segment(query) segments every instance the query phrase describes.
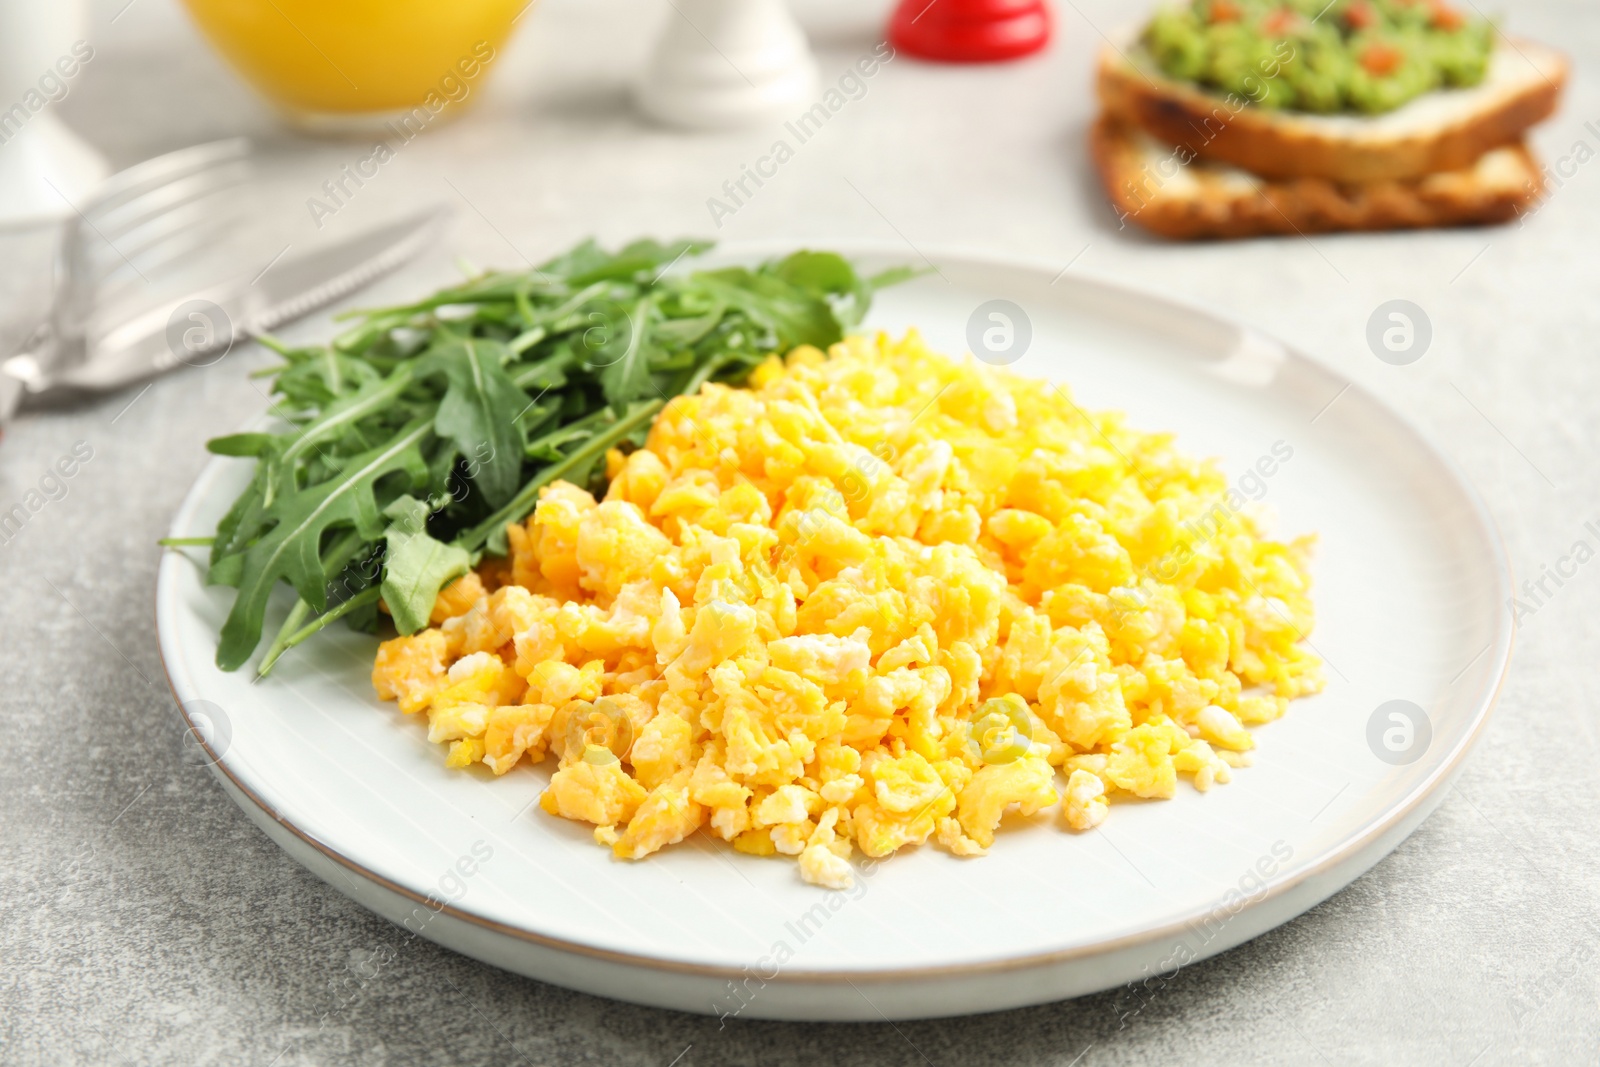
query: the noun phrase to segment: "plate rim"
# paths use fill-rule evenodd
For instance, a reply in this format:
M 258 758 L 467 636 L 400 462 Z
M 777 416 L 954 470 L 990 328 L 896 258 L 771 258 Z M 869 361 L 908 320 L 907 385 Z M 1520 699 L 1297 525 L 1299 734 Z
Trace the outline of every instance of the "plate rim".
M 1515 590 L 1514 570 L 1494 515 L 1470 478 L 1421 426 L 1382 397 L 1310 354 L 1236 317 L 1202 305 L 1198 300 L 1072 267 L 1056 271 L 1056 264 L 1037 256 L 1011 254 L 956 244 L 915 247 L 886 241 L 838 240 L 728 242 L 709 251 L 696 263 L 734 265 L 808 248 L 835 250 L 849 258 L 906 258 L 906 248 L 929 265 L 958 262 L 991 269 L 1021 270 L 1058 280 L 1067 277 L 1271 340 L 1292 360 L 1328 379 L 1340 392 L 1354 391 L 1407 433 L 1448 476 L 1454 489 L 1468 505 L 1475 528 L 1496 564 L 1493 579 L 1502 591 Z M 1309 866 L 1271 878 L 1248 900 L 1247 907 L 1257 909 L 1336 869 L 1360 859 L 1364 852 L 1406 821 L 1452 779 L 1482 735 L 1505 687 L 1519 626 L 1509 613 L 1495 612 L 1494 634 L 1487 649 L 1492 655 L 1493 685 L 1473 703 L 1472 723 L 1455 748 L 1398 803 L 1391 805 Z M 180 661 L 175 622 L 162 609 L 176 592 L 177 572 L 185 563 L 176 552 L 164 551 L 157 575 L 153 608 L 162 671 L 186 728 L 206 753 L 211 771 L 233 788 L 224 791 L 245 799 L 303 843 L 360 878 L 432 909 L 438 903 L 347 856 L 290 820 L 226 766 L 226 750 L 220 756 L 189 715 L 184 703 L 202 699 L 192 679 L 173 666 Z M 786 968 L 770 982 L 779 985 L 808 986 L 931 980 L 1030 971 L 1155 943 L 1181 935 L 1214 910 L 1208 906 L 1157 926 L 1065 948 L 962 963 L 883 968 Z M 743 977 L 749 969 L 602 948 L 516 926 L 446 903 L 436 910 L 488 932 L 589 959 L 664 973 L 719 979 Z M 229 457 L 214 456 L 201 468 L 174 515 L 168 535 L 179 536 L 176 523 L 197 504 L 197 493 Z M 1409 831 L 1363 869 L 1368 869 L 1408 836 Z M 1337 893 L 1362 876 L 1358 874 L 1318 899 Z M 1266 927 L 1273 929 L 1303 912 L 1304 908 Z

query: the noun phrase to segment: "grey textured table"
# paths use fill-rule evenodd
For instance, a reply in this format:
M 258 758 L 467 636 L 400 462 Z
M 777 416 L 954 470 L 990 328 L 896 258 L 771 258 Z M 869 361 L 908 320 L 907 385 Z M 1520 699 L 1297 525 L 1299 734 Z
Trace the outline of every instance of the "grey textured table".
M 1584 568 L 1523 623 L 1512 670 L 1490 729 L 1436 815 L 1373 872 L 1307 915 L 1220 958 L 1182 970 L 1133 1018 L 1116 994 L 978 1018 L 883 1025 L 732 1023 L 612 1003 L 504 974 L 398 932 L 300 869 L 253 827 L 203 769 L 186 763 L 151 631 L 156 541 L 202 463 L 205 438 L 235 428 L 265 405 L 242 371 L 263 357 L 249 351 L 82 409 L 26 417 L 0 443 L 0 505 L 9 510 L 80 440 L 94 456 L 0 551 L 6 593 L 0 623 L 0 835 L 0 1060 L 6 1063 L 525 1064 L 714 1064 L 1595 1063 L 1600 1041 L 1600 985 L 1595 966 L 1600 889 L 1600 734 L 1595 663 L 1600 564 Z M 1587 0 L 1519 3 L 1509 19 L 1517 31 L 1567 47 L 1577 63 L 1564 111 L 1535 137 L 1550 161 L 1571 155 L 1560 187 L 1527 225 L 1492 230 L 1171 247 L 1118 231 L 1085 161 L 1089 63 L 1099 35 L 1144 6 L 1063 1 L 1058 42 L 1046 57 L 1006 67 L 951 71 L 898 59 L 717 232 L 704 202 L 767 147 L 774 132 L 687 137 L 643 125 L 627 104 L 627 83 L 667 5 L 641 0 L 553 0 L 529 14 L 475 112 L 408 145 L 324 229 L 342 233 L 431 197 L 456 201 L 462 219 L 442 249 L 360 298 L 402 297 L 449 279 L 454 252 L 479 263 L 517 265 L 581 238 L 712 232 L 725 239 L 861 237 L 1026 254 L 1198 300 L 1278 334 L 1388 397 L 1442 441 L 1491 502 L 1519 573 L 1536 575 L 1600 520 L 1600 360 L 1596 359 L 1600 165 L 1575 163 L 1600 147 L 1600 20 Z M 97 54 L 58 108 L 118 164 L 241 130 L 260 138 L 269 173 L 263 213 L 290 244 L 317 236 L 304 200 L 366 146 L 295 139 L 198 42 L 171 0 L 101 0 L 92 33 Z M 48 238 L 10 235 L 0 274 L 5 343 L 12 345 L 44 307 Z M 829 1 L 804 13 L 826 74 L 872 48 L 885 5 Z M 1407 368 L 1379 363 L 1362 339 L 1369 314 L 1394 297 L 1419 303 L 1435 328 L 1431 351 Z M 376 981 L 349 981 L 386 944 L 400 956 Z M 325 317 L 295 332 L 325 336 Z

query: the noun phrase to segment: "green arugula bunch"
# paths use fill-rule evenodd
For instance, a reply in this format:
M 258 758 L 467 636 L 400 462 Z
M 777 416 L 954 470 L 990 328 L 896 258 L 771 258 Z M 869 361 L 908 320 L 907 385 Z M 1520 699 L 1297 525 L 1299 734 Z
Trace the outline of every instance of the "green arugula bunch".
M 253 479 L 220 523 L 211 547 L 208 581 L 238 589 L 217 648 L 217 665 L 229 671 L 244 665 L 260 643 L 272 590 L 281 580 L 299 595 L 258 668 L 263 675 L 285 651 L 340 617 L 362 629 L 376 629 L 380 596 L 402 634 L 425 627 L 439 589 L 472 567 L 484 552 L 505 553 L 505 526 L 531 513 L 541 487 L 560 478 L 599 490 L 608 449 L 641 445 L 655 414 L 674 396 L 695 391 L 707 380 L 738 382 L 767 355 L 807 343 L 825 348 L 862 320 L 876 289 L 911 276 L 899 268 L 866 280 L 834 253 L 801 251 L 758 267 L 669 273 L 677 261 L 709 250 L 707 242 L 640 240 L 611 253 L 588 241 L 528 272 L 489 272 L 413 304 L 355 314 L 359 321 L 326 345 L 293 349 L 264 338 L 285 360 L 269 370 L 284 430 L 223 436 L 207 443 L 214 454 L 255 458 Z

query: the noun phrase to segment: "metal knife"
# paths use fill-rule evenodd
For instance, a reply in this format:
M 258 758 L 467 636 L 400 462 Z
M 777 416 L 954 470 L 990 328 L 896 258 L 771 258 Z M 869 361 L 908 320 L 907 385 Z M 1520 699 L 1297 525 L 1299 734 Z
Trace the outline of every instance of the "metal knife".
M 242 340 L 285 324 L 359 289 L 403 264 L 434 238 L 451 213 L 448 207 L 437 205 L 415 214 L 374 228 L 339 243 L 270 265 L 253 278 L 242 276 L 157 305 L 89 341 L 84 357 L 52 374 L 28 376 L 28 354 L 11 358 L 0 370 L 25 381 L 27 398 L 43 400 L 62 395 L 111 391 L 183 365 L 201 366 L 216 362 Z

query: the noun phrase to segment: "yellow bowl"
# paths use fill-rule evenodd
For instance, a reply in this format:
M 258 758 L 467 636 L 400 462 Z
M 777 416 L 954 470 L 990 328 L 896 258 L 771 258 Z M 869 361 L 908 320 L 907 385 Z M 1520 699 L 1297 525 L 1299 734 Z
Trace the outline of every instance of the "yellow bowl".
M 239 73 L 262 93 L 297 116 L 308 119 L 371 116 L 427 107 L 433 114 L 465 102 L 475 91 L 527 0 L 184 0 L 196 23 Z

